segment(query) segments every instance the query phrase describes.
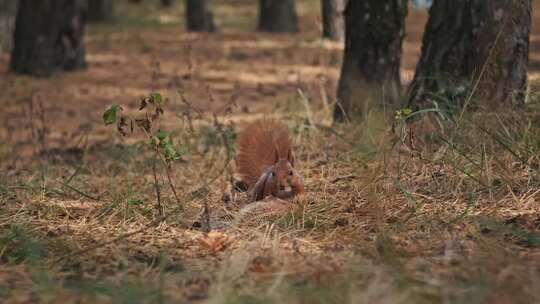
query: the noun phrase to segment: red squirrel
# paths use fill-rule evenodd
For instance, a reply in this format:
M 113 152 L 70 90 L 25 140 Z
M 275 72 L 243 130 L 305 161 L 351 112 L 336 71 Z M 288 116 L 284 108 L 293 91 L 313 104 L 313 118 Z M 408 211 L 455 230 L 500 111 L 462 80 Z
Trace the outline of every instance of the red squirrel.
M 288 127 L 281 122 L 271 119 L 261 119 L 250 124 L 240 133 L 238 141 L 238 152 L 236 160 L 239 174 L 243 181 L 247 186 L 248 193 L 252 201 L 256 201 L 261 200 L 270 195 L 283 199 L 289 198 L 305 192 L 303 179 L 298 173 L 294 167 L 295 163 L 292 147 L 292 142 L 289 135 Z

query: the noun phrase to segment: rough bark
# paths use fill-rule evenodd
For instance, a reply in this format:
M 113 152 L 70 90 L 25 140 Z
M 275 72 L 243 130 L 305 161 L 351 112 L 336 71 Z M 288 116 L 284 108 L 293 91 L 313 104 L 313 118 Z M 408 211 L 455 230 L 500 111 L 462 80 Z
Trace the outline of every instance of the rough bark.
M 83 42 L 86 17 L 86 1 L 78 0 L 50 0 L 46 1 L 20 0 L 16 20 L 14 39 L 14 47 L 12 51 L 10 66 L 11 70 L 17 73 L 39 76 L 47 76 L 56 71 L 63 70 L 74 70 L 86 67 L 85 56 L 85 51 Z
M 363 114 L 371 107 L 389 104 L 394 107 L 399 103 L 401 92 L 401 81 L 399 72 L 405 28 L 405 18 L 407 14 L 407 0 L 376 0 L 354 1 L 350 0 L 347 5 L 345 11 L 345 45 L 344 56 L 337 94 L 337 102 L 334 114 L 335 121 L 341 121 L 353 113 Z
M 17 5 L 18 0 L 0 0 L 0 54 L 10 50 L 12 46 L 12 41 L 15 22 L 16 11 Z
M 420 108 L 429 102 L 434 96 L 456 91 L 456 88 L 461 88 L 469 94 L 475 88 L 474 95 L 475 99 L 486 105 L 522 103 L 526 87 L 530 29 L 531 23 L 531 0 L 496 0 L 492 1 L 474 0 L 435 0 L 430 10 L 430 15 L 423 38 L 422 54 L 412 83 L 409 89 L 409 106 Z M 464 98 L 456 98 L 456 102 L 464 101 Z
M 475 35 L 476 48 L 475 61 L 480 79 L 477 97 L 489 105 L 498 104 L 522 104 L 525 100 L 525 93 L 527 85 L 527 71 L 529 59 L 529 49 L 532 5 L 531 0 L 513 0 L 483 1 L 477 0 L 476 4 L 480 7 L 477 20 L 485 20 L 477 25 L 478 31 Z M 484 73 L 480 74 L 484 64 L 485 68 Z
M 259 20 L 258 29 L 259 31 L 274 32 L 298 32 L 299 28 L 298 21 L 298 17 L 296 9 L 296 0 L 259 0 Z
M 344 23 L 343 12 L 345 8 L 346 0 L 321 0 L 321 5 L 322 25 L 323 27 L 322 32 L 322 36 L 329 39 L 338 41 L 343 40 L 344 36 Z
M 211 4 L 211 0 L 186 0 L 186 26 L 188 31 L 205 32 L 212 32 L 216 30 L 216 28 L 213 20 L 213 16 L 212 12 L 210 8 Z
M 88 0 L 88 20 L 94 22 L 108 21 L 112 19 L 114 15 L 114 0 Z

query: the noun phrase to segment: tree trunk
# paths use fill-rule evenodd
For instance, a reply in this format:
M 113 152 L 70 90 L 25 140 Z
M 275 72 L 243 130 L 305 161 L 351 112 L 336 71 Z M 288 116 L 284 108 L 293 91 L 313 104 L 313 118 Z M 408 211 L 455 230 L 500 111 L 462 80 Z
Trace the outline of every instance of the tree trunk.
M 503 104 L 507 105 L 514 104 L 523 104 L 525 100 L 525 93 L 527 86 L 527 72 L 529 57 L 529 49 L 532 5 L 531 0 L 510 0 L 484 1 L 476 0 L 476 4 L 480 7 L 478 20 L 485 20 L 476 24 L 478 31 L 475 35 L 477 50 L 475 54 L 475 61 L 480 78 L 477 97 L 491 105 Z M 481 73 L 483 64 L 486 72 Z
M 24 74 L 28 74 L 36 76 L 48 76 L 55 71 L 80 69 L 85 67 L 85 51 L 83 42 L 86 13 L 85 1 L 75 0 L 50 0 L 46 1 L 20 0 L 16 20 L 14 39 L 14 47 L 12 51 L 10 67 L 13 72 Z
M 322 24 L 323 28 L 322 32 L 323 38 L 327 38 L 329 39 L 338 41 L 343 40 L 344 34 L 344 26 L 343 13 L 345 6 L 345 0 L 321 0 Z
M 299 28 L 298 21 L 298 17 L 296 9 L 296 0 L 260 0 L 259 5 L 259 20 L 258 31 L 276 32 L 298 32 Z
M 108 21 L 112 19 L 114 15 L 114 0 L 88 0 L 88 20 L 93 22 Z
M 160 1 L 161 5 L 161 6 L 166 7 L 170 7 L 174 4 L 174 0 L 162 0 Z
M 334 120 L 342 121 L 353 113 L 363 114 L 374 105 L 380 106 L 386 103 L 396 106 L 399 102 L 401 93 L 400 66 L 402 50 L 402 45 L 405 29 L 405 18 L 407 14 L 407 0 L 370 0 L 356 1 L 350 0 L 347 5 L 345 11 L 345 50 L 337 94 L 337 102 L 334 113 Z
M 7 51 L 11 50 L 15 20 L 17 5 L 18 1 L 14 0 L 0 0 L 0 54 Z
M 430 15 L 423 39 L 422 54 L 412 83 L 409 90 L 409 105 L 416 108 L 424 106 L 434 100 L 440 103 L 439 97 L 443 96 L 445 101 L 452 102 L 447 106 L 457 106 L 467 98 L 455 95 L 461 92 L 468 94 L 474 90 L 474 97 L 485 105 L 510 104 L 514 101 L 523 103 L 527 82 L 527 71 L 529 47 L 529 37 L 531 22 L 531 0 L 500 0 L 494 1 L 472 0 L 435 0 L 430 10 Z
M 186 0 L 186 15 L 187 23 L 186 23 L 188 31 L 207 32 L 212 32 L 216 30 L 216 28 L 213 19 L 213 15 L 210 8 L 211 4 L 211 0 Z

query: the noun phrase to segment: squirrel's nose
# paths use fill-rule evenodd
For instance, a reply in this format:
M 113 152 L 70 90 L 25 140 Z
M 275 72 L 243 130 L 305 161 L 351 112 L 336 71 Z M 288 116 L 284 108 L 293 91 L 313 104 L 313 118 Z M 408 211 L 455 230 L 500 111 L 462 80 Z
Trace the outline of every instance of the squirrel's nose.
M 279 189 L 282 191 L 284 191 L 286 187 L 283 185 L 279 185 Z

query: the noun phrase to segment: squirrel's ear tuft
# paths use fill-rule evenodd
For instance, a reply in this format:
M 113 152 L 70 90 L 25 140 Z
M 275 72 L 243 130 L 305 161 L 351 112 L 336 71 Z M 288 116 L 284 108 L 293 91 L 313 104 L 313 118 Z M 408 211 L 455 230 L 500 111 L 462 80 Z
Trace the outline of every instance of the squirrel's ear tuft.
M 294 156 L 292 151 L 293 150 L 289 148 L 287 152 L 287 159 L 291 165 L 293 168 L 294 166 L 294 160 L 295 162 Z

